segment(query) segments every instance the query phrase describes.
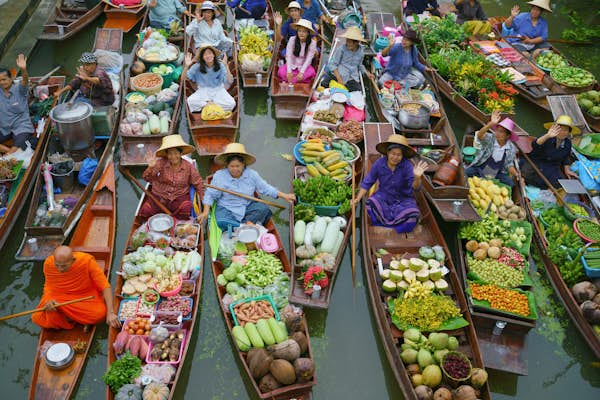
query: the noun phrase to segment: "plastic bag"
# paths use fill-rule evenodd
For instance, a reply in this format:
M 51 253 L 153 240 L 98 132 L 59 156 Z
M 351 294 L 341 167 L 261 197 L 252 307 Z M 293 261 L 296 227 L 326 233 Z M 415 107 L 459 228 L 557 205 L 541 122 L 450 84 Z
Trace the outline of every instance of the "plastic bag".
M 159 325 L 153 328 L 152 329 L 149 336 L 150 341 L 155 344 L 160 343 L 167 339 L 169 336 L 169 332 L 166 328 L 162 326 L 162 321 Z
M 80 170 L 78 174 L 78 182 L 82 185 L 87 186 L 91 179 L 98 165 L 98 161 L 96 159 L 87 157 L 89 158 L 84 159 L 81 166 Z
M 99 49 L 94 52 L 95 56 L 96 54 L 98 66 L 104 69 L 108 72 L 114 73 L 118 75 L 122 68 L 123 64 L 123 57 L 118 53 L 111 51 Z
M 366 116 L 364 108 L 363 110 L 359 109 L 355 107 L 348 105 L 344 108 L 344 112 L 343 121 L 347 121 L 352 120 L 360 122 L 364 121 Z
M 10 154 L 10 158 L 13 158 L 19 161 L 23 161 L 22 169 L 27 169 L 33 156 L 34 151 L 31 146 L 29 142 L 27 142 L 27 146 L 25 150 L 24 150 L 20 148 L 18 149 L 14 152 Z
M 244 54 L 241 58 L 241 67 L 242 71 L 247 72 L 263 72 L 263 62 L 264 62 L 263 58 L 255 54 L 247 53 L 249 54 Z
M 232 113 L 231 111 L 226 111 L 220 106 L 216 104 L 209 104 L 204 106 L 201 112 L 201 116 L 202 120 L 208 121 L 215 120 L 226 119 L 231 117 Z
M 227 236 L 228 235 L 223 235 L 219 245 L 218 258 L 226 269 L 232 263 L 231 259 L 234 253 L 235 241 Z

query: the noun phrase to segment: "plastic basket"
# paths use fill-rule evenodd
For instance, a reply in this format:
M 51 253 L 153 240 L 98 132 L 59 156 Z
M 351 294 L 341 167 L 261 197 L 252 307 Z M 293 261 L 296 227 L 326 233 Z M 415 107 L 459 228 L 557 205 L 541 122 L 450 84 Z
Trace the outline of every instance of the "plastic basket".
M 188 295 L 183 295 L 181 296 L 190 297 L 195 293 L 196 285 L 195 281 L 186 279 L 184 279 L 182 283 L 182 287 L 184 282 L 185 283 L 189 284 L 190 282 L 192 285 L 192 293 Z M 180 292 L 181 294 L 181 291 Z
M 123 322 L 130 318 L 123 318 L 123 319 L 120 317 L 122 309 L 125 303 L 136 303 L 135 312 L 137 312 L 137 305 L 138 299 L 137 297 L 135 298 L 125 298 L 121 300 L 119 306 L 118 310 L 117 315 L 120 321 Z
M 139 317 L 150 317 L 156 308 L 156 303 L 152 304 L 149 304 L 145 302 L 142 298 L 142 296 L 139 296 L 137 302 L 136 315 Z M 146 307 L 145 308 L 150 311 L 147 312 L 142 309 L 142 307 Z
M 153 327 L 159 326 L 161 321 L 160 322 L 161 317 L 170 316 L 175 317 L 179 321 L 175 324 L 172 324 L 164 322 L 163 321 L 162 326 L 170 330 L 174 329 L 178 329 L 182 326 L 183 318 L 181 312 L 173 311 L 155 311 L 153 315 L 152 315 L 150 319 L 152 328 Z
M 590 248 L 588 247 L 585 252 L 581 258 L 581 262 L 584 267 L 585 272 L 588 277 L 591 278 L 600 278 L 600 268 L 590 268 L 585 258 L 585 254 L 588 252 L 593 252 L 598 251 L 598 248 Z
M 301 140 L 294 146 L 293 151 L 294 156 L 298 163 L 303 164 L 301 165 L 306 165 L 306 164 L 300 151 L 302 147 L 302 143 L 303 144 L 307 142 L 306 140 Z M 330 150 L 330 146 L 326 144 L 325 143 L 324 147 L 326 151 Z
M 569 206 L 573 204 L 576 205 L 583 207 L 586 211 L 588 215 L 582 215 L 573 213 L 565 206 L 563 207 L 564 211 L 564 215 L 570 220 L 573 221 L 580 218 L 583 219 L 590 219 L 594 214 L 593 215 L 593 210 L 587 205 L 581 202 L 577 201 L 571 201 L 567 203 Z
M 176 296 L 179 292 L 181 289 L 183 280 L 181 276 L 179 276 L 179 280 L 180 282 L 178 286 L 174 289 L 170 291 L 164 292 L 160 292 L 157 288 L 155 284 L 154 289 L 155 290 L 159 293 L 161 297 L 169 297 Z
M 188 339 L 186 330 L 181 330 L 182 333 L 183 331 L 184 336 L 183 340 L 181 342 L 179 350 L 179 356 L 177 360 L 175 361 L 152 361 L 151 358 L 151 353 L 152 349 L 155 345 L 151 342 L 150 341 L 148 352 L 146 358 L 146 363 L 151 364 L 170 364 L 174 365 L 180 363 L 181 361 L 183 349 Z
M 253 301 L 268 301 L 271 305 L 274 311 L 275 319 L 279 321 L 280 320 L 280 316 L 278 312 L 277 308 L 271 295 L 267 294 L 268 295 L 264 295 L 256 297 L 239 300 L 234 302 L 230 304 L 229 309 L 233 319 L 235 326 L 240 325 L 234 312 L 234 308 L 237 304 L 250 302 Z
M 128 319 L 123 322 L 121 331 L 126 332 L 127 326 L 129 322 L 135 320 L 133 319 Z M 135 336 L 147 337 L 149 335 L 138 335 L 132 334 Z M 149 318 L 143 318 L 144 320 L 148 320 L 149 322 Z
M 316 214 L 320 216 L 326 216 L 333 217 L 337 215 L 340 207 L 341 207 L 341 204 L 340 204 L 336 206 L 328 206 L 316 205 L 309 203 L 302 202 L 300 198 L 298 198 L 298 203 L 312 205 L 315 210 Z
M 186 317 L 182 315 L 182 319 L 185 321 L 186 320 L 190 320 L 193 313 L 194 302 L 193 298 L 189 297 L 182 297 L 181 299 L 189 301 L 190 305 L 190 312 L 188 316 Z M 167 300 L 163 298 L 161 298 L 161 299 L 157 305 L 156 310 L 156 312 L 162 312 L 166 310 L 160 310 L 160 304 Z
M 576 219 L 573 223 L 573 228 L 576 234 L 580 236 L 583 240 L 589 243 L 596 243 L 599 242 L 590 238 L 589 238 L 579 231 L 577 225 L 579 221 L 587 221 L 591 222 L 591 221 L 584 219 Z
M 177 70 L 177 66 L 171 63 L 155 63 L 157 64 L 152 64 L 148 69 L 148 71 L 151 71 L 153 67 L 158 66 L 164 64 L 171 67 L 172 68 L 172 72 L 168 74 L 163 75 L 157 72 L 153 72 L 159 74 L 163 79 L 162 89 L 164 89 L 170 87 L 175 80 L 175 76 L 178 75 Z

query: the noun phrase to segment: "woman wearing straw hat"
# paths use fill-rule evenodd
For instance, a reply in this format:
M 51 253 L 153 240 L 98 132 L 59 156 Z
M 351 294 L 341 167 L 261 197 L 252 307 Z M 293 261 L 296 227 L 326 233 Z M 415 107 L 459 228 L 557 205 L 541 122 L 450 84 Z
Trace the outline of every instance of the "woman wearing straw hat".
M 204 106 L 210 103 L 218 105 L 225 111 L 230 111 L 234 109 L 236 105 L 235 99 L 226 90 L 233 81 L 233 77 L 229 69 L 226 55 L 223 62 L 219 60 L 220 51 L 208 44 L 202 44 L 198 50 L 197 63 L 192 66 L 193 62 L 192 54 L 188 53 L 185 55 L 184 66 L 181 81 L 184 83 L 186 78 L 196 83 L 198 89 L 186 99 L 191 112 L 200 112 Z
M 421 185 L 421 178 L 427 167 L 427 163 L 420 161 L 415 165 L 409 160 L 417 154 L 409 145 L 405 137 L 394 133 L 385 141 L 377 144 L 376 148 L 378 152 L 384 155 L 375 162 L 367 175 L 360 184 L 360 190 L 354 201 L 355 206 L 378 181 L 378 190 L 367 199 L 366 206 L 373 225 L 378 226 L 384 226 L 393 228 L 399 233 L 412 231 L 416 225 L 420 214 L 414 196 L 414 190 L 419 189 Z
M 213 46 L 230 57 L 232 56 L 233 42 L 225 33 L 220 20 L 216 18 L 217 8 L 212 1 L 204 1 L 201 5 L 199 13 L 197 12 L 195 17 L 186 28 L 186 33 L 193 38 L 196 48 L 205 43 Z
M 281 15 L 278 11 L 274 13 L 274 19 L 276 26 L 276 32 L 279 36 L 279 40 L 284 40 L 282 41 L 287 42 L 291 37 L 296 35 L 296 29 L 291 25 L 298 23 L 303 15 L 304 11 L 300 3 L 296 1 L 291 1 L 285 9 L 286 14 L 288 15 L 288 19 L 282 24 L 283 19 Z M 313 26 L 313 30 L 316 30 L 314 24 Z
M 475 147 L 479 148 L 474 160 L 464 172 L 469 176 L 474 176 L 497 179 L 501 182 L 512 187 L 515 183 L 511 178 L 518 179 L 520 176 L 515 166 L 515 161 L 517 149 L 514 143 L 518 138 L 514 131 L 514 123 L 510 118 L 506 118 L 501 121 L 501 111 L 495 110 L 492 114 L 489 122 L 476 132 L 475 139 L 478 143 Z
M 389 40 L 389 45 L 381 51 L 381 55 L 385 57 L 389 55 L 389 60 L 384 72 L 378 81 L 381 85 L 390 80 L 399 82 L 405 88 L 409 88 L 418 87 L 424 84 L 425 78 L 422 73 L 424 71 L 430 71 L 431 69 L 422 64 L 419 60 L 419 55 L 415 43 L 417 39 L 417 34 L 414 30 L 410 29 L 403 34 L 401 43 L 395 43 L 395 38 L 390 33 Z
M 572 144 L 570 136 L 582 132 L 573 123 L 572 118 L 566 115 L 561 115 L 555 121 L 544 124 L 544 128 L 548 129 L 547 133 L 536 139 L 532 144 L 532 150 L 529 154 L 530 158 L 552 185 L 555 187 L 559 186 L 558 179 L 562 179 L 563 176 L 576 178 L 579 176 L 570 170 L 570 156 Z M 526 181 L 531 184 L 537 187 L 546 188 L 546 185 L 529 164 L 522 161 L 522 172 Z
M 313 59 L 317 51 L 317 41 L 312 39 L 315 32 L 309 20 L 301 19 L 296 23 L 291 26 L 297 31 L 297 35 L 290 38 L 286 47 L 286 63 L 280 66 L 278 72 L 279 79 L 284 82 L 297 83 L 309 83 L 316 76 L 316 72 L 312 64 Z
M 266 182 L 256 171 L 247 167 L 256 161 L 256 157 L 246 152 L 245 146 L 240 143 L 229 143 L 223 152 L 215 157 L 215 163 L 224 167 L 213 174 L 211 185 L 250 196 L 254 196 L 255 192 L 275 198 L 281 198 L 292 203 L 295 199 L 295 195 L 281 192 Z M 266 205 L 214 189 L 208 187 L 203 198 L 204 209 L 199 218 L 202 222 L 208 216 L 211 206 L 216 203 L 215 217 L 217 221 L 230 221 L 260 223 L 265 225 L 271 216 L 271 211 Z
M 196 168 L 191 162 L 184 160 L 181 156 L 194 152 L 194 147 L 186 143 L 179 134 L 175 134 L 163 137 L 161 147 L 156 151 L 154 156 L 148 159 L 148 167 L 143 174 L 143 178 L 151 184 L 151 194 L 179 219 L 190 219 L 192 204 L 190 197 L 190 186 L 194 186 L 197 193 L 201 196 L 203 189 L 202 179 Z M 140 211 L 140 215 L 147 218 L 161 212 L 161 208 L 151 199 L 146 199 Z
M 237 19 L 249 19 L 249 18 L 257 20 L 261 19 L 266 10 L 267 6 L 266 0 L 228 0 L 226 3 L 228 7 L 234 9 L 235 17 Z
M 527 51 L 544 48 L 548 48 L 551 46 L 546 42 L 548 34 L 548 27 L 546 19 L 541 16 L 544 11 L 552 12 L 549 0 L 535 0 L 527 2 L 532 6 L 530 12 L 526 12 L 520 13 L 520 9 L 518 5 L 513 6 L 511 10 L 511 15 L 506 19 L 502 25 L 502 36 L 518 36 L 521 38 L 508 38 L 507 41 L 512 44 L 516 49 Z
M 361 90 L 360 79 L 360 74 L 365 73 L 372 79 L 373 75 L 367 71 L 362 62 L 364 53 L 360 44 L 368 42 L 364 38 L 361 30 L 355 26 L 350 26 L 341 37 L 346 39 L 344 44 L 339 46 L 331 57 L 329 64 L 327 65 L 328 71 L 322 79 L 321 84 L 324 87 L 328 87 L 331 81 L 334 80 L 343 85 L 351 92 Z

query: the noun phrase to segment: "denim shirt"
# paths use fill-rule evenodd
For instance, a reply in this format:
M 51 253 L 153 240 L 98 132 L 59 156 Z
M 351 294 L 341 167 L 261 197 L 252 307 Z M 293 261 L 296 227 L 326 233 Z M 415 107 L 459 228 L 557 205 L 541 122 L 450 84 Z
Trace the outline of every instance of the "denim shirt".
M 547 40 L 548 30 L 547 22 L 543 17 L 539 17 L 535 28 L 532 24 L 530 12 L 524 12 L 515 17 L 510 28 L 506 27 L 504 22 L 503 25 L 503 36 L 506 28 L 506 32 L 509 35 L 521 35 L 530 38 L 542 37 L 543 42 Z M 517 38 L 509 38 L 506 40 L 510 43 L 519 43 L 521 40 Z
M 352 80 L 360 83 L 360 78 L 359 71 L 366 72 L 366 69 L 362 63 L 364 53 L 361 44 L 356 51 L 350 51 L 345 44 L 335 50 L 335 52 L 328 66 L 330 72 L 337 70 L 345 82 Z
M 215 173 L 212 180 L 211 185 L 252 196 L 257 192 L 262 195 L 267 195 L 276 199 L 278 190 L 269 184 L 255 171 L 249 168 L 245 168 L 240 178 L 233 178 L 226 167 Z M 232 212 L 237 219 L 241 220 L 245 214 L 247 206 L 252 202 L 243 198 L 220 191 L 216 189 L 206 188 L 202 204 L 213 205 L 215 199 L 219 206 L 227 209 Z
M 425 70 L 425 67 L 419 60 L 418 52 L 415 45 L 412 45 L 408 53 L 404 51 L 402 44 L 398 43 L 392 46 L 389 52 L 390 59 L 385 71 L 392 75 L 393 79 L 398 80 L 404 79 L 409 73 L 413 67 L 422 72 Z
M 13 82 L 7 97 L 4 91 L 0 89 L 0 116 L 0 135 L 6 137 L 12 133 L 15 135 L 26 133 L 33 133 L 34 129 L 30 117 L 28 105 L 28 87 L 23 85 L 19 82 Z
M 491 157 L 494 150 L 494 145 L 496 141 L 495 136 L 492 132 L 487 132 L 482 140 L 479 141 L 481 148 L 478 150 L 474 160 L 471 164 L 473 166 L 479 166 L 484 164 Z M 508 168 L 514 165 L 515 158 L 517 149 L 515 145 L 510 141 L 506 141 L 509 146 L 509 151 L 505 155 L 503 168 L 501 172 L 508 174 Z

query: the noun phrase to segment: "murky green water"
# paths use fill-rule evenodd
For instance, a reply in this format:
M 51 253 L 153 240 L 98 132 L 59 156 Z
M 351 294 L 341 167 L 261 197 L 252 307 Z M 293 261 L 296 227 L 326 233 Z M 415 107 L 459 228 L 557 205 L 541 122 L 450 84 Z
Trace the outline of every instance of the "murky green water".
M 392 376 L 371 317 L 360 256 L 357 260 L 357 288 L 352 288 L 348 248 L 336 283 L 329 311 L 308 311 L 308 320 L 317 369 L 317 385 L 314 392 L 316 399 L 401 399 L 400 391 Z M 495 398 L 544 399 L 562 399 L 570 397 L 581 399 L 600 398 L 600 368 L 594 366 L 589 350 L 574 328 L 545 278 L 537 278 L 536 287 L 542 316 L 536 329 L 531 332 L 528 339 L 529 376 L 523 377 L 492 372 L 490 379 Z M 219 399 L 248 398 L 252 390 L 249 382 L 243 378 L 221 316 L 211 275 L 207 268 L 201 305 L 201 317 L 193 338 L 177 398 Z M 280 153 L 289 153 L 295 141 L 297 124 L 275 121 L 271 99 L 265 90 L 243 90 L 242 95 L 242 114 L 239 140 L 258 157 L 256 168 L 265 178 L 283 190 L 289 190 L 290 163 L 280 157 Z M 26 398 L 39 330 L 25 317 L 0 324 L 0 381 L 2 385 L 2 398 Z M 36 307 L 44 284 L 40 264 L 16 263 L 13 257 L 23 235 L 23 228 L 16 228 L 0 255 L 0 263 L 4 271 L 0 276 L 0 314 L 4 315 Z M 80 53 L 92 46 L 95 27 L 90 27 L 65 43 L 43 43 L 30 56 L 31 74 L 42 74 L 58 64 L 72 71 Z M 100 378 L 106 367 L 106 327 L 100 327 L 77 393 L 79 399 L 103 399 L 105 388 Z M 114 271 L 117 267 L 139 194 L 131 182 L 118 175 L 118 230 Z M 600 47 L 596 45 L 576 48 L 560 47 L 563 51 L 600 77 Z M 12 49 L 1 63 L 11 65 L 17 51 L 29 51 L 44 19 L 44 12 L 39 12 Z M 534 134 L 539 134 L 542 123 L 552 117 L 521 101 L 516 118 L 520 124 Z M 600 0 L 577 1 L 554 1 L 556 9 L 573 9 L 588 17 L 588 24 L 598 24 L 592 13 L 599 9 Z M 459 136 L 478 127 L 466 118 L 460 110 L 445 102 L 453 128 Z M 514 1 L 482 0 L 488 15 L 507 13 Z M 367 11 L 398 11 L 398 1 L 368 0 L 365 5 Z M 568 26 L 568 20 L 558 11 L 549 17 L 551 37 L 559 37 L 560 29 Z M 283 237 L 287 237 L 287 211 L 277 211 L 274 216 Z M 133 41 L 133 35 L 127 35 L 124 51 L 130 51 Z M 444 231 L 451 237 L 457 227 L 444 224 Z M 50 10 L 53 1 L 42 0 L 40 7 Z M 283 8 L 283 1 L 275 1 L 275 8 Z M 186 137 L 187 131 L 184 122 L 180 130 Z M 1 5 L 1 13 L 11 5 Z M 18 227 L 24 224 L 23 214 Z

